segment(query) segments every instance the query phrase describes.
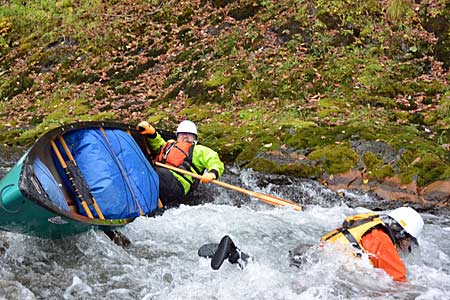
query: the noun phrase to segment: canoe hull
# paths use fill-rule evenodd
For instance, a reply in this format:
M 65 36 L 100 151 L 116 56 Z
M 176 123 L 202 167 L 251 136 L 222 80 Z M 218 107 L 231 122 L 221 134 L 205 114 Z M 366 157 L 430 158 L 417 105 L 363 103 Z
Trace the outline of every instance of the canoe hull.
M 80 214 L 62 210 L 58 207 L 48 201 L 48 197 L 43 197 L 45 193 L 31 170 L 36 156 L 33 146 L 18 162 L 0 182 L 0 230 L 51 239 L 57 239 L 91 230 L 100 230 L 109 231 L 125 225 L 133 221 L 135 217 L 112 219 L 89 218 Z M 101 127 L 125 130 L 129 132 L 134 129 L 127 125 L 111 123 L 90 122 L 86 122 L 72 127 L 69 125 L 60 129 L 53 130 L 50 134 L 50 139 L 62 132 L 68 132 L 71 130 L 79 130 L 83 128 L 94 128 Z M 135 136 L 139 137 L 139 133 Z

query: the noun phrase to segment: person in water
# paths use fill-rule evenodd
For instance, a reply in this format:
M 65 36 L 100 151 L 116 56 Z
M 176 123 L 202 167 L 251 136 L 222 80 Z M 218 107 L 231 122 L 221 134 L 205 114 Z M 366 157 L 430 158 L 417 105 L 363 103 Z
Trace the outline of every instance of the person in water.
M 232 264 L 238 264 L 239 268 L 243 270 L 251 259 L 249 255 L 243 252 L 238 248 L 235 245 L 231 238 L 226 234 L 221 240 L 219 244 L 213 243 L 206 244 L 199 248 L 198 253 L 199 257 L 211 258 L 211 268 L 215 270 L 219 269 L 225 260 L 227 260 Z
M 165 164 L 192 172 L 202 176 L 200 180 L 192 178 L 191 176 L 178 173 L 174 171 L 161 167 L 155 166 L 155 170 L 159 177 L 159 196 L 163 206 L 166 206 L 181 201 L 198 186 L 199 180 L 203 183 L 208 183 L 220 177 L 223 173 L 224 169 L 224 165 L 215 151 L 205 146 L 197 144 L 197 138 L 198 134 L 196 125 L 192 121 L 184 120 L 178 126 L 176 133 L 176 140 L 165 141 L 152 125 L 145 121 L 140 122 L 137 127 L 138 129 L 147 139 L 151 152 L 156 154 L 156 161 Z
M 400 207 L 387 214 L 379 215 L 374 213 L 362 214 L 353 216 L 346 218 L 342 225 L 338 228 L 328 233 L 321 238 L 321 243 L 339 243 L 353 246 L 355 256 L 361 256 L 362 253 L 367 253 L 372 264 L 376 268 L 382 269 L 397 282 L 406 282 L 406 268 L 400 257 L 399 252 L 411 252 L 412 245 L 418 245 L 417 240 L 423 227 L 424 222 L 419 213 L 412 208 L 408 207 Z M 213 269 L 218 269 L 224 260 L 228 258 L 230 263 L 238 263 L 240 259 L 236 256 L 241 252 L 235 250 L 236 246 L 227 235 L 224 242 L 219 244 L 216 251 L 211 257 L 216 259 L 213 266 L 213 261 L 210 262 Z M 303 248 L 301 252 L 294 250 L 291 254 L 291 265 L 300 266 L 303 262 L 302 255 Z M 247 254 L 244 260 L 248 260 Z

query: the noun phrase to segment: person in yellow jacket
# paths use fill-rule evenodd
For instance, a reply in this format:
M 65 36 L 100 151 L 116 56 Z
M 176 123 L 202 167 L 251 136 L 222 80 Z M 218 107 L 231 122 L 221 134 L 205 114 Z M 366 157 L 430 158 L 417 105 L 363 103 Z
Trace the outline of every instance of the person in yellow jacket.
M 400 282 L 407 282 L 406 274 L 407 270 L 400 256 L 399 252 L 410 252 L 413 244 L 418 245 L 417 239 L 419 236 L 424 224 L 423 219 L 417 211 L 410 207 L 400 207 L 386 214 L 379 215 L 374 213 L 370 213 L 357 215 L 346 218 L 342 225 L 336 229 L 324 235 L 321 239 L 321 243 L 333 243 L 347 245 L 352 245 L 356 256 L 366 253 L 374 267 L 382 269 L 394 280 Z M 304 251 L 300 248 L 291 252 L 291 265 L 298 266 L 302 264 L 302 259 L 301 252 Z M 296 255 L 295 251 L 300 254 Z
M 357 215 L 346 218 L 340 227 L 324 235 L 321 239 L 321 248 L 326 243 L 342 244 L 345 252 L 348 245 L 352 245 L 356 257 L 367 254 L 373 266 L 384 270 L 394 280 L 400 282 L 407 282 L 406 268 L 398 252 L 410 252 L 413 244 L 418 245 L 417 239 L 424 225 L 423 219 L 417 211 L 409 207 L 400 207 L 386 214 L 380 214 L 370 213 Z M 227 234 L 222 239 L 219 244 L 209 243 L 200 247 L 197 254 L 202 257 L 211 258 L 211 266 L 214 270 L 218 270 L 226 259 L 233 264 L 238 264 L 242 270 L 254 259 L 237 247 Z M 312 247 L 317 248 L 312 245 L 301 245 L 290 251 L 290 266 L 300 267 L 308 260 L 303 257 L 304 253 Z
M 197 140 L 198 134 L 196 125 L 192 121 L 184 120 L 178 125 L 176 133 L 176 140 L 165 141 L 152 125 L 145 121 L 138 123 L 138 129 L 146 137 L 152 153 L 156 153 L 156 161 L 201 175 L 201 183 L 208 183 L 220 177 L 223 173 L 224 169 L 224 165 L 215 151 L 205 146 L 197 144 Z M 164 206 L 181 201 L 198 186 L 199 180 L 183 174 L 161 167 L 155 166 L 155 170 L 159 177 L 159 198 Z

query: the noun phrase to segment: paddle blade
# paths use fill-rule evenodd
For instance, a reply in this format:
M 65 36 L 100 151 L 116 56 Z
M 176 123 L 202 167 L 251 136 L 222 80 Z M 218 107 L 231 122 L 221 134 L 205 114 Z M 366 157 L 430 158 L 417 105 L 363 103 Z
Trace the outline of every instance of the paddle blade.
M 271 204 L 277 206 L 288 206 L 298 211 L 302 211 L 302 207 L 298 204 L 289 200 L 287 200 L 273 196 L 265 194 L 255 192 L 251 195 L 269 204 Z

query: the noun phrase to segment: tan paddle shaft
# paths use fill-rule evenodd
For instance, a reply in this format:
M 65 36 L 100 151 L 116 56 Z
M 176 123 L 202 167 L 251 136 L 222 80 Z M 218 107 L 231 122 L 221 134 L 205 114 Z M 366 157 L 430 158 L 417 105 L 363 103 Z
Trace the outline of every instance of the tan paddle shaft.
M 233 190 L 252 196 L 261 200 L 269 204 L 277 206 L 288 206 L 293 208 L 298 211 L 302 210 L 301 206 L 294 202 L 280 198 L 248 190 L 222 182 L 217 180 L 213 180 L 212 183 Z M 201 180 L 202 176 L 186 170 L 163 164 L 159 162 L 155 162 L 155 165 L 161 167 L 183 174 L 196 178 Z

